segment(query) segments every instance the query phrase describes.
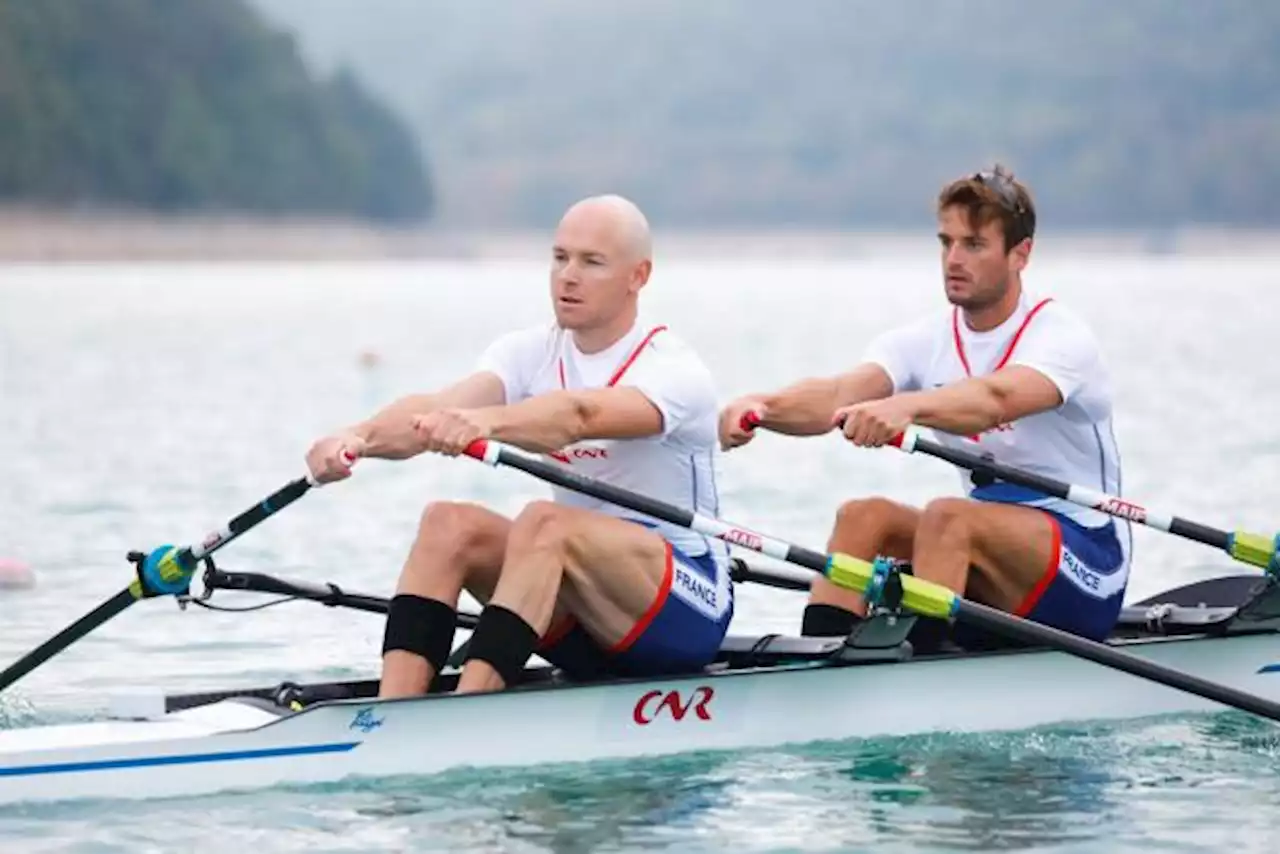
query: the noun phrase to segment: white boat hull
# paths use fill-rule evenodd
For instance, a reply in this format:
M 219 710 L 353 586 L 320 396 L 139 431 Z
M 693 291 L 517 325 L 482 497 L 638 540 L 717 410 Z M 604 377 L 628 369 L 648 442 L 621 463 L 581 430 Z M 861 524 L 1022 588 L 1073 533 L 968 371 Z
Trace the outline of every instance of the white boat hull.
M 460 767 L 510 767 L 703 751 L 774 747 L 790 743 L 937 732 L 1016 730 L 1067 722 L 1129 719 L 1162 714 L 1222 710 L 1215 703 L 1058 652 L 1032 651 L 840 666 L 814 663 L 656 680 L 567 687 L 541 687 L 465 697 L 442 696 L 392 701 L 349 700 L 321 703 L 285 716 L 239 700 L 225 700 L 151 720 L 123 720 L 0 731 L 0 803 L 88 798 L 150 798 L 410 774 L 430 774 Z M 1124 645 L 1135 654 L 1280 702 L 1280 637 L 1268 633 L 1217 638 L 1197 636 L 1163 638 Z

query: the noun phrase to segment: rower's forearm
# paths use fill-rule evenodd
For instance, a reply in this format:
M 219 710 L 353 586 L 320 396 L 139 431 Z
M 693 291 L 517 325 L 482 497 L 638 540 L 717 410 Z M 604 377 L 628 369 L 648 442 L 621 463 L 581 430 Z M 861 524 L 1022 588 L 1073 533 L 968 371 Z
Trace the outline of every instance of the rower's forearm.
M 494 408 L 495 420 L 492 425 L 491 438 L 536 453 L 546 453 L 558 450 L 579 441 L 583 436 L 588 418 L 587 407 L 571 393 L 562 391 L 537 396 L 512 405 Z
M 838 382 L 834 379 L 816 378 L 801 381 L 772 394 L 759 396 L 765 408 L 762 426 L 774 432 L 800 436 L 822 434 L 832 430 L 835 411 L 838 407 Z
M 930 391 L 910 393 L 915 410 L 912 422 L 918 425 L 957 435 L 975 435 L 996 427 L 1005 420 L 1003 400 L 989 386 L 978 379 L 974 379 Z
M 422 446 L 413 425 L 413 416 L 426 414 L 441 407 L 441 401 L 436 394 L 413 394 L 399 399 L 380 410 L 368 419 L 354 426 L 351 431 L 366 441 L 364 456 L 396 460 L 410 458 L 422 452 Z

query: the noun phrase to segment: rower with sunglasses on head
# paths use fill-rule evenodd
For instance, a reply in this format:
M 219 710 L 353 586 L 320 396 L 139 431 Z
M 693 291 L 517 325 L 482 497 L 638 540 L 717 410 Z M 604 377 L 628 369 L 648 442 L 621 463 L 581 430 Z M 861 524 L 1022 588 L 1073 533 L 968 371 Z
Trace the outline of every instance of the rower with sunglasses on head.
M 796 436 L 819 435 L 839 428 L 847 440 L 863 448 L 887 445 L 911 424 L 931 429 L 941 443 L 987 455 L 1001 463 L 1115 495 L 1120 493 L 1120 460 L 1112 429 L 1112 385 L 1097 341 L 1084 321 L 1059 301 L 1028 293 L 1022 279 L 1032 248 L 1037 214 L 1027 188 L 999 167 L 958 180 L 943 188 L 936 202 L 946 309 L 886 332 L 871 341 L 860 364 L 843 374 L 803 380 L 774 393 L 745 395 L 721 411 L 719 437 L 725 450 L 749 443 L 754 429 L 743 417 L 753 412 L 760 428 Z M 937 498 L 920 510 L 879 496 L 850 500 L 839 507 L 827 549 L 867 559 L 882 555 L 909 561 L 911 573 L 988 605 L 1097 641 L 1107 636 L 1117 620 L 1128 580 L 1131 530 L 1106 514 L 1004 482 L 977 482 L 966 472 L 962 478 L 965 496 Z M 804 635 L 847 635 L 865 612 L 861 596 L 818 578 L 812 587 L 802 623 Z

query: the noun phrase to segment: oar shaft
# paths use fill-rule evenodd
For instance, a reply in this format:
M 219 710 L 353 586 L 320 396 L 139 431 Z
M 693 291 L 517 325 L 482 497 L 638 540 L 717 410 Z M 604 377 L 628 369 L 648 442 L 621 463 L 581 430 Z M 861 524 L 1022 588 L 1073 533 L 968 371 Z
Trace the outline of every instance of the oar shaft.
M 195 560 L 199 560 L 221 548 L 260 523 L 299 499 L 315 485 L 308 477 L 296 479 L 277 490 L 257 504 L 238 514 L 224 526 L 211 532 L 197 544 L 189 546 L 191 557 Z
M 288 483 L 231 519 L 226 525 L 207 534 L 200 542 L 185 549 L 192 561 L 197 561 L 216 551 L 296 501 L 311 489 L 323 485 L 309 473 Z M 357 458 L 345 450 L 342 454 L 343 462 L 348 466 L 355 465 Z
M 981 475 L 1024 487 L 1126 520 L 1163 531 L 1225 551 L 1237 559 L 1264 568 L 1272 568 L 1280 539 L 1273 541 L 1261 536 L 1244 532 L 1229 532 L 1169 514 L 1149 509 L 1139 504 L 1089 488 L 1071 484 L 1001 464 L 981 455 L 950 447 L 922 437 L 919 428 L 912 426 L 892 443 L 907 453 L 921 452 Z M 761 424 L 758 413 L 748 412 L 740 419 L 741 428 L 752 431 Z
M 308 476 L 288 483 L 257 504 L 239 514 L 222 527 L 210 533 L 199 544 L 175 549 L 156 550 L 149 556 L 139 555 L 138 576 L 124 589 L 53 636 L 0 673 L 0 692 L 34 669 L 125 610 L 138 600 L 167 593 L 184 592 L 199 560 L 217 550 L 295 501 L 317 484 Z
M 975 626 L 1001 635 L 1010 636 L 1035 644 L 1051 646 L 1077 656 L 1139 677 L 1156 681 L 1215 702 L 1245 710 L 1270 719 L 1280 721 L 1280 704 L 1255 695 L 1178 670 L 1054 628 L 1015 617 L 993 608 L 968 600 L 961 600 L 957 617 Z
M 910 428 L 896 444 L 906 453 L 921 452 L 981 475 L 1024 487 L 1120 518 L 1172 533 L 1222 549 L 1228 549 L 1231 536 L 1228 532 L 1185 520 L 1172 515 L 1151 510 L 1139 504 L 1095 490 L 1067 483 L 998 463 L 977 454 L 950 447 L 920 436 L 917 428 Z
M 1272 538 L 1244 531 L 1229 532 L 1169 514 L 1151 510 L 1139 504 L 1089 488 L 1070 484 L 1001 464 L 976 454 L 943 445 L 921 436 L 918 428 L 910 427 L 894 444 L 907 452 L 921 452 L 977 473 L 1027 488 L 1120 518 L 1160 530 L 1222 550 L 1241 562 L 1262 568 L 1274 574 L 1280 574 L 1280 537 Z
M 83 637 L 108 620 L 125 610 L 138 599 L 131 589 L 123 589 L 94 609 L 63 629 L 4 670 L 0 672 L 0 692 L 5 689 L 76 641 Z
M 723 541 L 822 573 L 828 568 L 826 555 L 757 533 L 742 526 L 734 525 L 599 481 L 584 476 L 488 440 L 477 440 L 466 451 L 466 455 L 492 466 L 502 465 L 524 471 L 542 480 Z

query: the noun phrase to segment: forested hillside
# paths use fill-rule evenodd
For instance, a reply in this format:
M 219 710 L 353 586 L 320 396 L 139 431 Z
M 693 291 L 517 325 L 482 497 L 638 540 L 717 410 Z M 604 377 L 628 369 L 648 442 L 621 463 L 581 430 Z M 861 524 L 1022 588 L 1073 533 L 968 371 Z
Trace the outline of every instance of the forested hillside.
M 387 221 L 418 220 L 430 214 L 433 200 L 420 141 L 351 75 L 337 70 L 321 81 L 309 74 L 289 34 L 270 28 L 256 9 L 236 0 L 0 0 L 0 202 L 60 207 L 121 207 L 165 211 L 219 211 L 353 215 Z

